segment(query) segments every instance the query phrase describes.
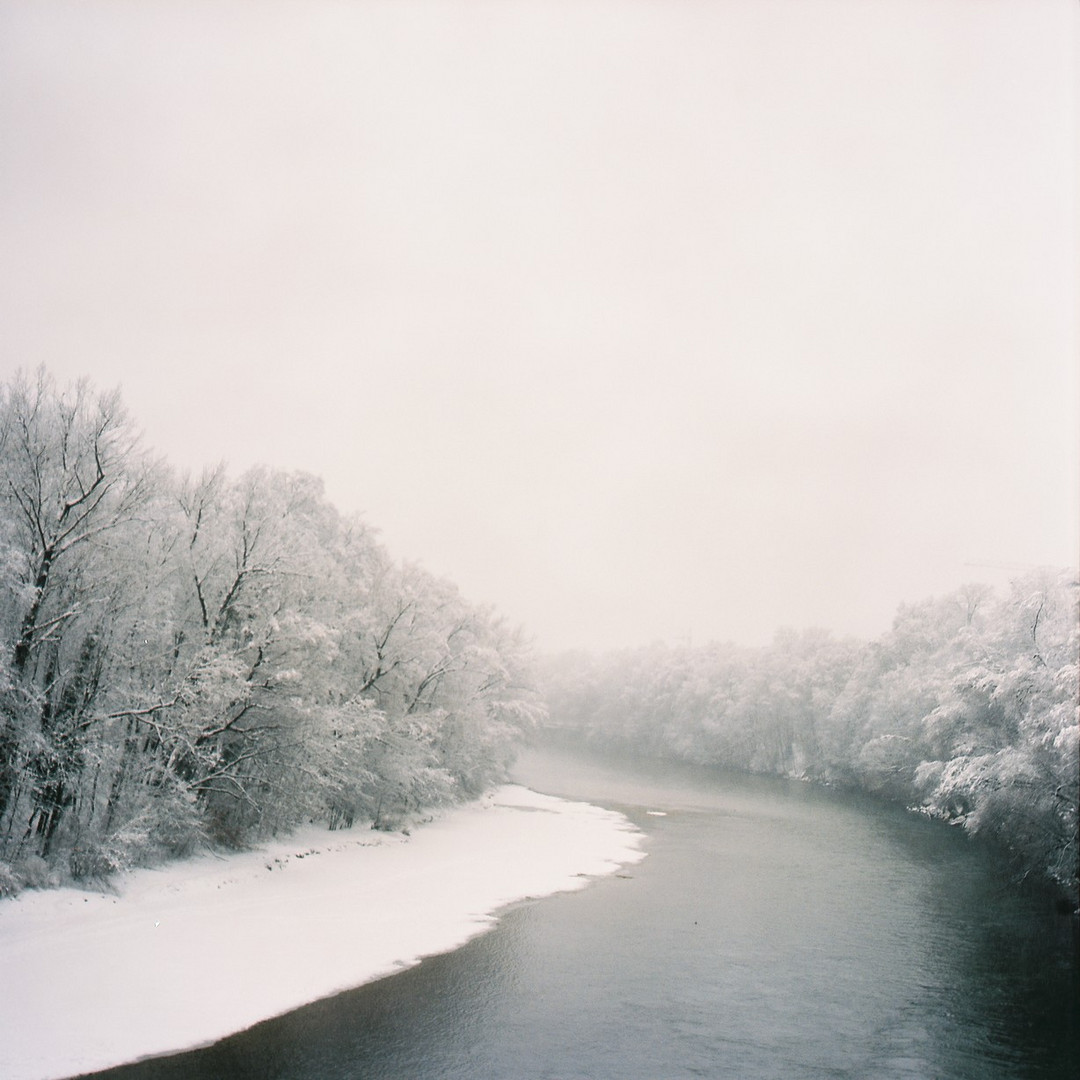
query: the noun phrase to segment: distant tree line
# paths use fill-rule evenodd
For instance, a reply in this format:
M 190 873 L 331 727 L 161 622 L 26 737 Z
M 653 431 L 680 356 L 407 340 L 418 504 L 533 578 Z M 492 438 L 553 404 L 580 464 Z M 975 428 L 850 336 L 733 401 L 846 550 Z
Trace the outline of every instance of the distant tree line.
M 594 657 L 580 652 L 547 659 L 542 681 L 550 711 L 549 728 L 584 738 L 593 745 L 858 787 L 904 803 L 984 837 L 1010 852 L 1020 873 L 1046 876 L 1076 895 L 1078 866 L 1078 746 L 1080 619 L 1076 573 L 1042 571 L 1015 580 L 1009 597 L 999 598 L 986 586 L 970 586 L 948 596 L 900 608 L 889 633 L 868 644 L 835 639 L 824 631 L 780 632 L 770 647 L 750 649 L 724 645 L 672 649 L 661 644 Z
M 256 469 L 234 478 L 218 467 L 196 476 L 179 476 L 144 448 L 116 392 L 103 394 L 85 382 L 59 388 L 44 370 L 0 384 L 0 893 L 71 876 L 99 876 L 131 864 L 186 852 L 205 841 L 232 845 L 315 818 L 338 828 L 362 819 L 384 827 L 419 809 L 475 795 L 503 776 L 514 741 L 543 711 L 530 685 L 528 651 L 520 637 L 490 611 L 464 602 L 455 587 L 417 567 L 394 563 L 363 521 L 340 515 L 311 476 Z

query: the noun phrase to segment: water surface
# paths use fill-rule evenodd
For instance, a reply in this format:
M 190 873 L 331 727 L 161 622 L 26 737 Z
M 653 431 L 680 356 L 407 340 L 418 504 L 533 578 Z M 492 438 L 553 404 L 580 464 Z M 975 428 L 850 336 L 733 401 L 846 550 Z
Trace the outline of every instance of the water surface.
M 579 892 L 516 906 L 486 935 L 403 973 L 279 1018 L 204 1050 L 96 1074 L 123 1080 L 451 1080 L 673 1080 L 677 1078 L 972 1078 L 1067 1078 L 1080 1076 L 1077 969 L 1073 926 L 1040 890 L 1009 887 L 990 854 L 947 827 L 862 798 L 791 782 L 678 765 L 652 766 L 583 760 L 551 752 L 531 752 L 519 764 L 518 778 L 544 792 L 592 801 L 621 810 L 648 834 L 646 861 Z

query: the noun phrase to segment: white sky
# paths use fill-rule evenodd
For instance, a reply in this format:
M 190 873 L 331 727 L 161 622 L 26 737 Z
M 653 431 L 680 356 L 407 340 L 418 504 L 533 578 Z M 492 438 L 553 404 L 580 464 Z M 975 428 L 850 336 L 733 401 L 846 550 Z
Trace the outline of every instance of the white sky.
M 1078 5 L 1070 0 L 455 0 L 0 2 L 0 376 L 43 362 L 57 375 L 119 385 L 151 443 L 179 465 L 264 463 L 321 474 L 338 506 L 364 512 L 397 556 L 418 560 L 529 628 L 543 647 L 624 645 L 687 636 L 760 643 L 781 625 L 874 635 L 888 627 L 896 605 L 1033 564 L 1075 565 L 1078 546 L 1075 157 Z

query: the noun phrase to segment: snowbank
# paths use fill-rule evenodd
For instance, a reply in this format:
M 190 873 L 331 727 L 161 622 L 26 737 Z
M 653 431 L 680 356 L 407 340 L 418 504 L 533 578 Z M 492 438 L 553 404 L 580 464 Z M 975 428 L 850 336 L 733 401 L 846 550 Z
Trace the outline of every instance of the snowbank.
M 407 837 L 360 830 L 333 833 L 312 829 L 255 851 L 222 859 L 207 855 L 158 870 L 138 870 L 119 880 L 116 895 L 65 890 L 29 892 L 0 904 L 0 1075 L 9 1080 L 48 1080 L 210 1042 L 267 1018 L 418 962 L 421 957 L 453 949 L 494 922 L 494 912 L 514 901 L 583 887 L 589 878 L 642 859 L 641 835 L 620 814 L 507 785 L 476 803 L 451 811 Z

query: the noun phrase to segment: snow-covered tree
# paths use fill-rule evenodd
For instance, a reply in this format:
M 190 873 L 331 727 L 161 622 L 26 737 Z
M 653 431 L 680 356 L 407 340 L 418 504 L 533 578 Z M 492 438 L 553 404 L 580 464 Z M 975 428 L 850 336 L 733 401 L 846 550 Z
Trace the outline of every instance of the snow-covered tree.
M 414 567 L 396 565 L 362 521 L 344 517 L 327 501 L 317 478 L 259 468 L 233 479 L 220 467 L 178 478 L 144 451 L 116 393 L 100 393 L 84 382 L 59 389 L 43 370 L 0 388 L 0 860 L 42 858 L 77 875 L 100 874 L 132 861 L 184 850 L 205 838 L 231 844 L 317 816 L 339 827 L 360 818 L 394 820 L 419 808 L 476 793 L 503 773 L 509 743 L 538 713 L 524 644 L 491 613 L 468 604 L 453 586 Z

